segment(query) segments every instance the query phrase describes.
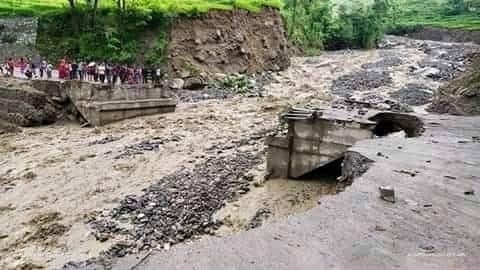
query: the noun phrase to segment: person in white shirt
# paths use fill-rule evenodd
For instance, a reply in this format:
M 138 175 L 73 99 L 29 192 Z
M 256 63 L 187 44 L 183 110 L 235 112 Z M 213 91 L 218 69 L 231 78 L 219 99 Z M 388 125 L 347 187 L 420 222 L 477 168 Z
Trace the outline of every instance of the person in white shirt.
M 100 81 L 103 84 L 105 81 L 106 67 L 105 63 L 103 63 L 98 66 L 98 73 Z

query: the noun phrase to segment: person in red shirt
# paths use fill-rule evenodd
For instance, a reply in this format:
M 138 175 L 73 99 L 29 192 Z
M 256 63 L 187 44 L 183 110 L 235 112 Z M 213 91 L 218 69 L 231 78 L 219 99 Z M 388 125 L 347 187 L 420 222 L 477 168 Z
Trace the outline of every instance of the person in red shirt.
M 59 65 L 58 69 L 59 73 L 59 79 L 66 79 L 68 75 L 68 70 L 66 62 L 64 59 L 61 59 Z

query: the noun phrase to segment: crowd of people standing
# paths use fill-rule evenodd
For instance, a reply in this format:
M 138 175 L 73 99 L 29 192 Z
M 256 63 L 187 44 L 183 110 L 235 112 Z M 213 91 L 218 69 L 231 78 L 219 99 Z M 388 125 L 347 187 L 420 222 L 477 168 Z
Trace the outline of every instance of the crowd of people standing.
M 125 65 L 120 65 L 103 62 L 98 63 L 94 62 L 74 61 L 76 60 L 69 61 L 65 59 L 60 59 L 56 69 L 58 72 L 58 79 L 63 80 L 77 80 L 95 82 L 105 84 L 141 84 L 150 82 L 155 83 L 159 83 L 163 76 L 162 72 L 159 68 L 155 69 L 138 66 L 134 67 Z M 53 71 L 55 70 L 54 66 L 45 59 L 36 59 L 21 58 L 17 59 L 9 58 L 0 67 L 0 75 L 15 77 L 15 70 L 18 70 L 20 75 L 28 79 L 36 78 L 37 79 L 52 79 Z

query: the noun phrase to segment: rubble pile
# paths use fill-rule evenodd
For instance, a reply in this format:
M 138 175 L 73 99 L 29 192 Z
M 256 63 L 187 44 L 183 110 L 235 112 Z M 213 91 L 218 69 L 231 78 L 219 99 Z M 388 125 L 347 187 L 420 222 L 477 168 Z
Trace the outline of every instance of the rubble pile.
M 332 93 L 339 96 L 344 97 L 348 97 L 352 95 L 355 91 L 365 91 L 370 90 L 391 84 L 393 82 L 391 77 L 388 72 L 364 71 L 359 71 L 354 73 L 345 75 L 338 78 L 334 80 L 331 89 Z
M 84 268 L 91 264 L 109 264 L 109 259 L 154 248 L 160 248 L 181 242 L 196 235 L 211 233 L 222 224 L 213 221 L 213 214 L 225 205 L 225 200 L 233 198 L 236 194 L 248 191 L 251 178 L 246 176 L 249 170 L 262 161 L 261 154 L 255 155 L 249 152 L 238 152 L 232 155 L 208 158 L 204 163 L 196 165 L 193 169 L 184 168 L 161 179 L 155 184 L 144 190 L 144 194 L 140 196 L 131 195 L 124 198 L 117 207 L 107 214 L 89 222 L 98 241 L 105 241 L 115 236 L 122 235 L 126 236 L 128 240 L 114 246 L 109 250 L 98 257 L 85 262 L 66 264 L 65 269 Z
M 228 99 L 236 96 L 251 97 L 261 97 L 265 96 L 265 86 L 271 82 L 273 78 L 273 72 L 266 72 L 264 73 L 249 75 L 236 75 L 226 76 L 221 79 L 213 80 L 202 89 L 194 91 L 184 89 L 180 89 L 174 92 L 175 96 L 182 102 L 188 102 L 192 103 L 204 100 L 217 99 Z
M 161 145 L 171 142 L 177 142 L 183 139 L 179 136 L 174 136 L 170 138 L 165 138 L 157 137 L 153 138 L 150 140 L 146 140 L 134 145 L 126 146 L 122 152 L 122 153 L 116 156 L 115 159 L 120 159 L 138 155 L 142 155 L 146 152 L 153 151 L 157 151 L 159 150 Z
M 361 67 L 368 70 L 371 69 L 383 69 L 391 67 L 399 66 L 403 64 L 403 62 L 399 57 L 391 56 L 385 57 L 378 61 L 373 63 L 367 63 L 362 65 Z
M 430 102 L 432 98 L 433 94 L 432 95 L 432 90 L 421 84 L 417 84 L 413 83 L 411 84 L 407 84 L 404 88 L 389 94 L 394 99 L 411 106 L 419 106 L 424 105 Z

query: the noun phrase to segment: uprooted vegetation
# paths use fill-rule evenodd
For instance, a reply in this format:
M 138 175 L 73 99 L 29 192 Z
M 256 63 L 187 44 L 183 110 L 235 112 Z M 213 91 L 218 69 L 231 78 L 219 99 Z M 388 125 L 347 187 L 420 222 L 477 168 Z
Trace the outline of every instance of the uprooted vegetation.
M 466 72 L 466 74 L 454 80 L 439 90 L 432 103 L 429 107 L 429 111 L 439 113 L 445 113 L 457 115 L 480 115 L 480 56 L 477 56 L 471 65 L 470 70 Z

